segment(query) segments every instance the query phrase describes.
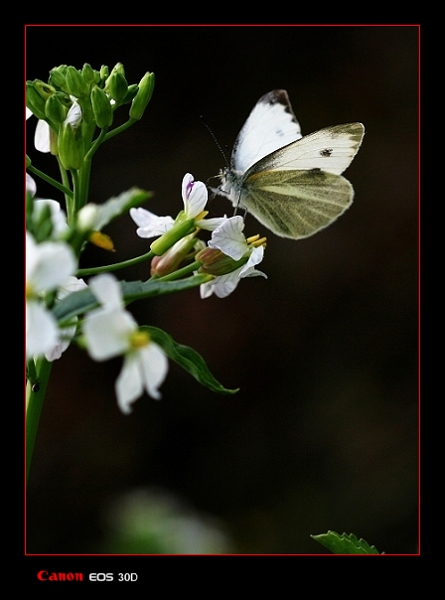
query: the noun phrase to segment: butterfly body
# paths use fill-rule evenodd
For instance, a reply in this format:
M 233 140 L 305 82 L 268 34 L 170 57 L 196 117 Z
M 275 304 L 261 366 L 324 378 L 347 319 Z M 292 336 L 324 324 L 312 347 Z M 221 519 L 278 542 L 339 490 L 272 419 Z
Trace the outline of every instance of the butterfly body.
M 330 224 L 351 205 L 354 193 L 352 186 L 341 174 L 349 165 L 360 147 L 364 133 L 364 126 L 360 123 L 351 123 L 325 128 L 303 137 L 285 90 L 274 90 L 260 98 L 237 137 L 231 156 L 230 166 L 221 172 L 221 185 L 214 192 L 228 198 L 234 206 L 246 209 L 261 223 L 279 236 L 297 239 L 310 236 Z

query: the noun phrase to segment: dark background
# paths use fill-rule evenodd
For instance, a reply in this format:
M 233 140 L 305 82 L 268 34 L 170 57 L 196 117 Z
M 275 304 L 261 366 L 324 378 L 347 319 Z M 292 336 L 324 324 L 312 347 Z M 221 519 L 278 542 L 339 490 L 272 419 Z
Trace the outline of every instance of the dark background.
M 286 88 L 304 134 L 343 122 L 362 121 L 367 131 L 361 151 L 345 174 L 355 188 L 355 203 L 333 226 L 306 240 L 295 242 L 270 235 L 251 217 L 247 217 L 246 234 L 268 234 L 267 250 L 261 268 L 269 277 L 243 280 L 231 297 L 201 300 L 198 291 L 133 304 L 132 311 L 139 323 L 158 326 L 202 354 L 215 376 L 226 386 L 242 388 L 236 396 L 215 396 L 172 363 L 159 403 L 146 396 L 138 400 L 130 417 L 119 413 L 113 387 L 122 363 L 121 358 L 96 364 L 78 347 L 71 347 L 54 366 L 36 443 L 27 499 L 27 553 L 143 553 L 176 551 L 154 539 L 159 507 L 166 512 L 174 498 L 176 513 L 197 516 L 222 534 L 208 546 L 216 552 L 313 554 L 324 551 L 309 535 L 328 531 L 353 532 L 387 553 L 416 553 L 418 549 L 418 392 L 417 387 L 418 191 L 418 28 L 413 26 L 218 26 L 26 27 L 26 78 L 47 80 L 50 68 L 64 63 L 76 66 L 124 63 L 128 82 L 136 84 L 147 70 L 156 73 L 156 91 L 141 123 L 102 146 L 93 164 L 91 200 L 99 203 L 135 185 L 156 192 L 148 208 L 159 214 L 175 214 L 181 209 L 181 180 L 186 171 L 203 181 L 218 173 L 225 161 L 200 120 L 202 114 L 222 145 L 231 147 L 248 113 L 261 95 L 275 88 Z M 148 250 L 148 242 L 137 238 L 132 220 L 125 215 L 107 228 L 118 250 L 113 256 L 91 248 L 84 254 L 83 267 L 127 259 Z M 36 166 L 56 175 L 51 157 L 37 153 L 32 146 L 33 124 L 28 125 L 28 151 Z M 135 528 L 141 539 L 115 516 L 122 507 L 141 522 Z M 118 273 L 124 279 L 147 279 L 147 264 Z M 60 199 L 46 184 L 37 181 L 39 196 Z M 222 198 L 210 205 L 217 216 L 231 208 Z M 186 539 L 184 521 L 178 521 L 174 533 Z M 186 541 L 182 552 L 195 552 L 197 547 Z

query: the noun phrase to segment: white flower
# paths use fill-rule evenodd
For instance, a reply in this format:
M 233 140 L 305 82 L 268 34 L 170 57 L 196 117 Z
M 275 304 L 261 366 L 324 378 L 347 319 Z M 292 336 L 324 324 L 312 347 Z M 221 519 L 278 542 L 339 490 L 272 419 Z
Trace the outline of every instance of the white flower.
M 51 349 L 45 353 L 46 359 L 51 362 L 60 358 L 63 352 L 68 348 L 77 328 L 78 317 L 77 316 L 72 320 L 72 324 L 59 331 L 59 339 Z M 87 286 L 83 279 L 79 279 L 71 275 L 60 287 L 57 294 L 57 299 L 60 300 L 72 293 L 87 288 Z
M 38 245 L 31 234 L 27 232 L 26 237 L 26 357 L 38 356 L 50 352 L 59 341 L 59 330 L 55 319 L 42 300 L 46 293 L 54 291 L 72 275 L 76 268 L 76 260 L 70 247 L 62 242 L 44 242 Z
M 50 128 L 47 122 L 43 120 L 39 119 L 36 127 L 34 139 L 34 144 L 36 149 L 41 152 L 45 153 L 50 152 Z M 32 111 L 26 106 L 26 121 L 33 115 Z
M 211 239 L 208 244 L 209 247 L 219 250 L 234 260 L 237 261 L 248 255 L 247 262 L 235 270 L 227 274 L 219 276 L 209 282 L 205 283 L 200 286 L 200 294 L 203 299 L 212 295 L 213 293 L 218 297 L 222 298 L 227 296 L 234 291 L 241 279 L 246 277 L 259 276 L 267 277 L 264 273 L 255 269 L 255 266 L 262 261 L 264 254 L 264 245 L 253 246 L 248 243 L 243 234 L 244 224 L 243 218 L 239 216 L 235 216 L 226 220 L 213 231 Z
M 66 216 L 59 202 L 51 199 L 43 199 L 39 198 L 34 200 L 33 205 L 33 211 L 32 218 L 34 222 L 38 222 L 43 208 L 46 206 L 50 208 L 50 216 L 52 224 L 51 238 L 53 239 L 58 238 L 67 231 L 68 227 Z M 26 191 L 34 198 L 37 191 L 37 187 L 33 178 L 26 172 Z
M 212 230 L 226 219 L 222 218 L 205 219 L 205 214 L 199 219 L 197 219 L 204 211 L 208 198 L 208 192 L 204 183 L 199 181 L 194 181 L 192 174 L 186 174 L 183 179 L 182 184 L 182 194 L 184 209 L 180 215 L 182 221 L 194 219 L 197 227 L 208 230 Z M 131 208 L 130 215 L 133 220 L 138 226 L 137 233 L 140 237 L 147 238 L 155 237 L 163 234 L 170 230 L 176 221 L 170 216 L 158 216 L 142 208 Z
M 154 400 L 161 397 L 158 389 L 163 382 L 168 370 L 168 363 L 167 358 L 162 349 L 156 344 L 150 341 L 148 334 L 140 329 L 131 314 L 125 310 L 120 286 L 116 279 L 110 274 L 104 274 L 91 279 L 89 283 L 92 292 L 102 306 L 88 313 L 85 320 L 83 329 L 89 353 L 93 359 L 101 361 L 124 354 L 124 362 L 121 372 L 117 379 L 115 388 L 119 407 L 123 413 L 128 414 L 131 410 L 130 404 L 142 395 L 145 389 Z

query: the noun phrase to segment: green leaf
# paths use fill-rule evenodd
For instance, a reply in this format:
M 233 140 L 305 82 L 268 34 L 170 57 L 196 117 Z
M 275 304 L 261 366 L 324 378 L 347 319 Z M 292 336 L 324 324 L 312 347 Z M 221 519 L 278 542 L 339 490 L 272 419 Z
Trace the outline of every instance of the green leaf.
M 99 212 L 95 226 L 96 229 L 100 231 L 107 224 L 117 217 L 126 212 L 131 208 L 139 205 L 148 199 L 152 197 L 152 193 L 134 187 L 120 194 L 119 196 L 111 198 L 101 205 L 98 206 Z
M 222 386 L 214 377 L 210 372 L 204 360 L 199 353 L 187 346 L 176 343 L 171 336 L 159 328 L 148 326 L 144 326 L 140 329 L 147 331 L 153 341 L 161 346 L 169 358 L 174 361 L 192 375 L 198 381 L 206 387 L 215 392 L 225 394 L 235 394 L 240 389 L 228 389 Z
M 333 531 L 329 530 L 326 534 L 311 535 L 311 537 L 329 550 L 335 554 L 379 554 L 378 550 L 374 546 L 370 546 L 366 541 L 361 538 L 359 539 L 353 534 L 342 533 L 341 535 Z
M 123 296 L 125 304 L 141 299 L 179 292 L 195 288 L 209 279 L 209 275 L 204 274 L 192 276 L 186 279 L 175 281 L 168 281 L 152 280 L 145 282 L 139 281 L 125 282 L 121 282 Z M 70 294 L 55 305 L 52 311 L 58 322 L 63 322 L 68 320 L 77 315 L 83 314 L 99 305 L 89 288 Z

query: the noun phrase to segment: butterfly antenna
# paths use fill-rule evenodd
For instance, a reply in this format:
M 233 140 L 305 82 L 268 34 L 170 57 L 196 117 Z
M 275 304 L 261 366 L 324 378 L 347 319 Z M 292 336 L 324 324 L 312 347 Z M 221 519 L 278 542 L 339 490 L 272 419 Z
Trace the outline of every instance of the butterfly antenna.
M 227 152 L 227 146 L 225 152 L 223 148 L 217 139 L 215 135 L 209 126 L 206 122 L 203 116 L 201 114 L 200 118 L 203 124 L 204 125 L 211 136 L 214 142 L 224 158 L 227 167 L 229 167 L 229 162 Z

